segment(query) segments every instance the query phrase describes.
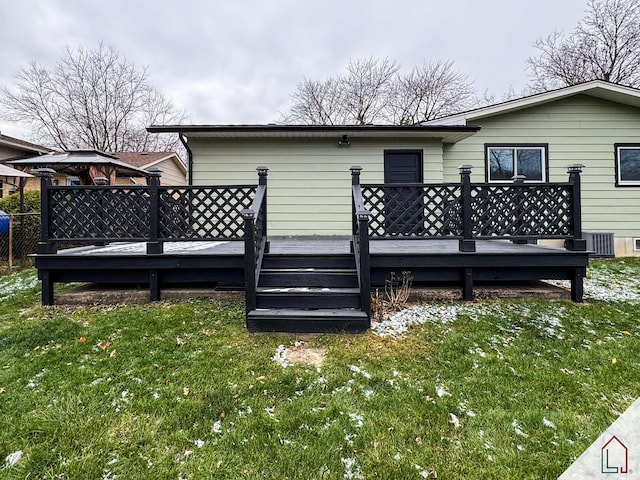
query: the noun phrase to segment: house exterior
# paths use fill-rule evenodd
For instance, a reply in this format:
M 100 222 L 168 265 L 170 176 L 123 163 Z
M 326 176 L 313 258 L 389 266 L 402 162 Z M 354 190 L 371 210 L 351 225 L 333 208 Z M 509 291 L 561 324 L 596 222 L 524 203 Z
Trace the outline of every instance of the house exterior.
M 5 164 L 5 161 L 28 158 L 48 153 L 51 149 L 9 136 L 0 133 L 0 164 Z M 0 175 L 0 198 L 9 194 L 15 193 L 19 190 L 20 178 L 29 185 L 30 180 L 25 177 L 17 177 L 10 175 Z
M 640 255 L 640 90 L 600 81 L 593 81 L 506 102 L 427 122 L 426 125 L 474 125 L 482 127 L 476 134 L 453 144 L 444 145 L 444 181 L 456 179 L 456 166 L 462 163 L 473 165 L 475 181 L 507 182 L 513 174 L 525 174 L 527 182 L 562 181 L 566 176 L 566 165 L 576 163 L 586 165 L 582 174 L 582 225 L 585 232 L 613 232 L 616 256 Z
M 187 181 L 187 170 L 185 165 L 176 152 L 116 152 L 112 154 L 122 162 L 137 168 L 144 170 L 148 170 L 152 168 L 158 168 L 162 171 L 161 184 L 174 186 L 186 185 Z M 119 177 L 116 181 L 117 185 L 147 184 L 147 177 Z
M 444 178 L 444 146 L 457 142 L 474 134 L 479 128 L 471 126 L 346 126 L 244 125 L 240 126 L 165 126 L 148 128 L 152 132 L 179 132 L 187 138 L 192 176 L 189 182 L 194 185 L 230 185 L 255 183 L 257 166 L 264 165 L 269 168 L 269 235 L 351 235 L 351 165 L 363 166 L 362 181 L 372 183 L 388 180 L 399 181 L 441 182 Z
M 640 90 L 599 81 L 594 81 L 462 113 L 413 126 L 319 126 L 263 125 L 218 126 L 212 125 L 170 126 L 151 126 L 148 131 L 158 133 L 177 132 L 186 140 L 189 152 L 190 183 L 196 185 L 252 183 L 257 165 L 269 167 L 269 232 L 273 235 L 345 235 L 351 233 L 350 165 L 363 166 L 362 183 L 459 182 L 458 167 L 463 164 L 473 165 L 472 182 L 511 183 L 513 175 L 525 175 L 524 182 L 561 182 L 567 180 L 567 164 L 583 164 L 582 207 L 583 229 L 588 232 L 610 232 L 614 235 L 616 256 L 640 255 Z

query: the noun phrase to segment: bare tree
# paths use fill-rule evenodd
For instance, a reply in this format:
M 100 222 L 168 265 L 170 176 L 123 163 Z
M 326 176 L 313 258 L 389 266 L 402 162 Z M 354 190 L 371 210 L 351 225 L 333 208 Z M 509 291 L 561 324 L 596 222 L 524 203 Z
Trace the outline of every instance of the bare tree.
M 388 59 L 376 60 L 371 58 L 351 60 L 347 68 L 347 75 L 338 78 L 341 91 L 341 105 L 344 110 L 347 123 L 362 125 L 372 123 L 385 116 L 385 111 L 389 106 L 395 76 L 399 69 L 397 62 Z
M 392 98 L 392 105 L 389 111 L 391 115 L 390 119 L 393 124 L 412 124 L 452 114 L 470 107 L 473 101 L 474 90 L 466 76 L 453 69 L 453 61 L 440 60 L 435 62 L 426 63 L 420 67 L 416 67 L 407 75 L 397 77 Z
M 401 75 L 399 63 L 389 59 L 377 60 L 369 58 L 352 60 L 348 64 L 346 74 L 320 81 L 305 79 L 292 95 L 292 105 L 282 118 L 285 123 L 292 123 L 326 125 L 352 124 L 359 125 L 376 123 L 413 124 L 459 111 L 471 105 L 473 89 L 466 76 L 454 71 L 453 62 L 441 61 L 425 64 L 412 70 L 409 75 Z
M 531 73 L 533 91 L 543 91 L 597 79 L 634 87 L 640 87 L 640 2 L 636 0 L 590 0 L 585 16 L 572 33 L 565 35 L 557 31 L 544 38 L 537 40 L 534 45 L 540 52 L 538 56 L 528 58 L 527 63 Z
M 13 88 L 3 87 L 0 91 L 0 107 L 7 120 L 25 123 L 31 127 L 35 140 L 40 143 L 65 150 L 87 148 L 111 152 L 121 151 L 174 150 L 179 148 L 179 141 L 175 136 L 171 139 L 146 133 L 146 127 L 154 122 L 181 123 L 187 119 L 186 113 L 175 108 L 171 102 L 149 85 L 147 69 L 138 69 L 112 48 L 100 43 L 95 49 L 87 50 L 80 48 L 74 51 L 67 48 L 58 63 L 50 70 L 34 62 L 16 74 L 17 83 Z

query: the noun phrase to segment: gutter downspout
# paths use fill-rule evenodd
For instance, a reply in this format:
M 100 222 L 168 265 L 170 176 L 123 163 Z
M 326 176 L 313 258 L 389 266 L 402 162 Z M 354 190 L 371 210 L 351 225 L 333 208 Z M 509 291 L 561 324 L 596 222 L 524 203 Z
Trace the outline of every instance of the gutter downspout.
M 182 144 L 187 152 L 188 160 L 187 158 L 188 164 L 188 179 L 187 183 L 189 187 L 193 185 L 193 155 L 191 150 L 188 145 L 187 140 L 183 133 L 179 133 L 179 138 Z

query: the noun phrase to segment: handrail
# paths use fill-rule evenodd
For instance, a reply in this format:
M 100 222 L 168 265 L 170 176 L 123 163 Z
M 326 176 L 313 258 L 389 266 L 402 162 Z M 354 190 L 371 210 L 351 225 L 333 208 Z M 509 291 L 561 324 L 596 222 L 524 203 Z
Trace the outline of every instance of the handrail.
M 352 239 L 353 251 L 356 267 L 360 292 L 360 305 L 363 311 L 370 317 L 371 315 L 371 300 L 370 257 L 369 234 L 369 221 L 371 213 L 365 208 L 359 178 L 362 168 L 358 166 L 351 167 L 352 179 Z
M 245 303 L 247 313 L 256 308 L 257 302 L 257 290 L 264 254 L 268 252 L 269 244 L 267 238 L 267 176 L 268 168 L 258 166 L 259 182 L 251 207 L 243 210 L 241 214 L 245 223 L 244 233 L 245 289 Z

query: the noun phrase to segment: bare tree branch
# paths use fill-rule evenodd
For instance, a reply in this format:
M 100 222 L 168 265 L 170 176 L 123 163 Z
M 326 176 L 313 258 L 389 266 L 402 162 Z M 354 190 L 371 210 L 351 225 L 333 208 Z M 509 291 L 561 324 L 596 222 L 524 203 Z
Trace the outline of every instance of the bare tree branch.
M 37 142 L 66 150 L 89 148 L 109 152 L 155 150 L 178 150 L 181 146 L 177 137 L 169 139 L 160 135 L 147 133 L 146 127 L 153 123 L 181 123 L 187 120 L 186 112 L 175 109 L 173 103 L 148 84 L 147 68 L 139 69 L 125 59 L 114 49 L 101 43 L 96 48 L 88 50 L 81 48 L 76 50 L 66 49 L 58 63 L 50 71 L 34 62 L 16 74 L 16 84 L 13 88 L 3 87 L 0 91 L 0 107 L 6 119 L 30 125 Z
M 368 58 L 351 60 L 348 65 L 346 74 L 322 81 L 304 79 L 292 95 L 292 105 L 282 117 L 284 123 L 327 125 L 353 124 L 358 125 L 377 123 L 408 124 L 416 123 L 459 111 L 471 105 L 473 93 L 472 85 L 465 76 L 453 70 L 453 61 L 439 61 L 415 68 L 409 75 L 401 75 L 399 63 L 389 59 L 377 60 Z
M 527 62 L 532 78 L 531 86 L 536 91 L 543 91 L 597 79 L 634 87 L 640 87 L 640 2 L 636 0 L 590 0 L 585 17 L 579 22 L 574 31 L 566 36 L 559 32 L 555 32 L 545 38 L 537 40 L 534 45 L 540 51 L 538 56 L 529 58 Z

